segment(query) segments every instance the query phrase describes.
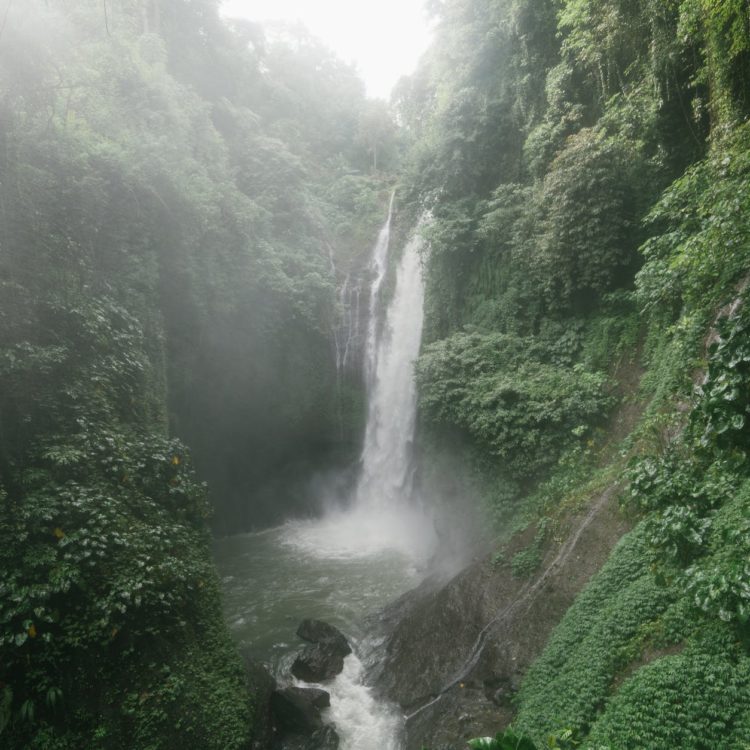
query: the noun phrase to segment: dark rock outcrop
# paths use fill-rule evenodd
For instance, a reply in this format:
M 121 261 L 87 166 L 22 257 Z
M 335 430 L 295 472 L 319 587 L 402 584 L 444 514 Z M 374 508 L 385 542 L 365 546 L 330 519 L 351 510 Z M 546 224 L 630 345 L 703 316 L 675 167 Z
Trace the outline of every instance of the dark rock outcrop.
M 333 678 L 343 670 L 343 659 L 352 652 L 351 648 L 344 635 L 337 629 L 329 624 L 319 620 L 306 619 L 302 621 L 297 631 L 298 636 L 312 643 L 300 652 L 292 666 L 291 671 L 294 676 L 307 682 L 321 682 Z
M 325 642 L 309 646 L 302 650 L 295 660 L 291 668 L 292 674 L 299 679 L 309 682 L 322 682 L 333 678 L 343 670 L 343 661 L 344 657 L 333 644 Z
M 351 647 L 342 632 L 335 627 L 321 620 L 311 619 L 304 619 L 300 624 L 296 632 L 297 635 L 304 640 L 314 644 L 325 642 L 330 642 L 336 645 L 337 649 L 345 656 L 351 653 Z

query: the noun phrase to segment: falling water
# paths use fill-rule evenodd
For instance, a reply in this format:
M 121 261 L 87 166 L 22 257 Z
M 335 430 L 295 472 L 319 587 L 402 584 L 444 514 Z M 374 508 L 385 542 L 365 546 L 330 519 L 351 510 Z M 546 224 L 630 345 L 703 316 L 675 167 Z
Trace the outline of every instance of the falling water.
M 395 295 L 388 310 L 385 328 L 377 342 L 368 340 L 368 348 L 377 351 L 373 373 L 362 461 L 362 469 L 356 496 L 356 504 L 361 507 L 391 507 L 411 498 L 412 446 L 415 423 L 417 394 L 413 374 L 413 366 L 420 349 L 423 319 L 423 285 L 419 252 L 422 246 L 422 238 L 416 233 L 405 248 L 397 273 Z M 374 328 L 369 335 L 376 339 Z
M 382 284 L 386 274 L 389 247 L 393 206 L 395 195 L 395 190 L 391 195 L 387 219 L 380 232 L 372 254 L 371 267 L 373 278 L 370 290 L 370 295 L 368 315 L 368 329 L 365 347 L 365 357 L 364 364 L 366 383 L 369 389 L 371 387 L 377 363 L 378 327 L 378 306 Z
M 420 234 L 416 232 L 405 247 L 396 272 L 395 289 L 382 326 L 377 325 L 378 312 L 376 304 L 370 316 L 364 357 L 373 359 L 370 366 L 368 415 L 358 483 L 350 506 L 344 509 L 333 509 L 320 520 L 289 522 L 290 538 L 299 547 L 331 557 L 347 558 L 377 554 L 386 549 L 396 550 L 413 558 L 427 559 L 435 543 L 433 526 L 413 492 L 413 446 L 417 397 L 413 368 L 420 349 L 423 318 L 423 284 L 420 254 L 423 244 Z M 373 278 L 370 299 L 378 301 L 388 259 L 390 211 L 389 219 L 381 231 L 373 256 L 373 268 L 381 270 Z
M 366 268 L 349 270 L 339 288 L 336 321 L 332 333 L 336 371 L 337 405 L 337 420 L 339 428 L 339 436 L 343 441 L 345 434 L 342 395 L 343 383 L 359 383 L 362 376 L 369 387 L 376 362 L 380 291 L 386 272 L 395 191 L 391 193 L 386 221 L 381 228 L 373 248 Z M 329 259 L 332 276 L 336 280 L 337 273 L 333 250 L 329 246 Z M 367 325 L 365 333 L 362 323 L 363 317 Z
M 341 287 L 339 294 L 339 324 L 334 332 L 337 372 L 340 378 L 346 370 L 355 363 L 358 351 L 362 343 L 361 320 L 361 300 L 362 280 L 348 273 Z
M 412 483 L 416 393 L 412 368 L 420 350 L 424 296 L 420 257 L 422 241 L 417 232 L 404 249 L 396 270 L 394 292 L 384 317 L 380 309 L 381 289 L 387 270 L 393 202 L 392 196 L 387 219 L 373 251 L 367 334 L 362 353 L 369 399 L 367 423 L 358 484 L 348 507 L 331 509 L 323 518 L 291 521 L 276 530 L 234 538 L 232 545 L 216 551 L 223 575 L 230 623 L 237 636 L 262 658 L 271 659 L 280 681 L 289 680 L 288 666 L 298 646 L 290 637 L 296 620 L 319 615 L 340 627 L 351 639 L 355 652 L 346 658 L 344 672 L 322 686 L 332 694 L 328 718 L 335 723 L 343 750 L 399 750 L 403 717 L 394 707 L 377 700 L 363 680 L 364 667 L 358 657 L 366 650 L 367 636 L 361 630 L 361 616 L 419 583 L 422 571 L 435 546 L 433 524 L 414 496 Z M 337 366 L 342 367 L 352 354 L 350 335 L 361 325 L 358 318 L 349 319 L 347 335 L 337 340 Z

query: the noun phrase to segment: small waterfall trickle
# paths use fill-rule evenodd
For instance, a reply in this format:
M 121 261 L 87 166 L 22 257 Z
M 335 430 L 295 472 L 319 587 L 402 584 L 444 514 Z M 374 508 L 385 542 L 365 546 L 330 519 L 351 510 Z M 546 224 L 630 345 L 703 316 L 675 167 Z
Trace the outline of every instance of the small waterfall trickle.
M 362 280 L 350 273 L 346 277 L 340 289 L 338 302 L 340 319 L 339 324 L 334 333 L 335 339 L 336 363 L 337 372 L 340 377 L 351 367 L 355 364 L 358 352 L 362 344 L 361 317 L 361 300 Z
M 365 346 L 364 368 L 366 385 L 369 391 L 372 386 L 377 361 L 378 331 L 378 306 L 382 284 L 386 274 L 395 191 L 393 191 L 390 199 L 387 219 L 380 232 L 374 248 L 371 263 L 371 270 L 373 274 L 373 279 L 371 284 L 368 314 L 368 328 Z

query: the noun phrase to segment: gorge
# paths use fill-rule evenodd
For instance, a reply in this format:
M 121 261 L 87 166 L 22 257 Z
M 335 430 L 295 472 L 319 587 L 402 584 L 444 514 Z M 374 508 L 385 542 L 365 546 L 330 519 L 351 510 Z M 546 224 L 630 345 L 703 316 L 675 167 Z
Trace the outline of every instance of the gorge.
M 368 99 L 356 71 L 300 27 L 223 18 L 218 0 L 29 0 L 0 7 L 0 746 L 15 750 L 313 750 L 316 742 L 349 750 L 576 748 L 583 750 L 730 750 L 750 746 L 750 314 L 750 18 L 745 0 L 443 0 L 429 3 L 434 40 L 416 70 L 396 85 L 390 102 Z M 340 628 L 353 648 L 339 674 L 321 685 L 331 695 L 326 738 L 285 735 L 268 695 L 290 684 L 301 619 L 316 617 Z

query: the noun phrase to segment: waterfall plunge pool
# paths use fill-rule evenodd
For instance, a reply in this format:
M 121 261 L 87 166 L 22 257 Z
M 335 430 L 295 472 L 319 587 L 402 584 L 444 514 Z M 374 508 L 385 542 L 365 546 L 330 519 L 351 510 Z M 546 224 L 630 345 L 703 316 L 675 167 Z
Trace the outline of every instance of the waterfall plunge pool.
M 425 574 L 426 561 L 433 548 L 430 523 L 416 510 L 390 513 L 382 509 L 368 518 L 357 508 L 315 520 L 291 521 L 282 526 L 257 533 L 246 533 L 215 541 L 214 553 L 222 581 L 225 615 L 233 635 L 243 652 L 267 665 L 280 684 L 300 684 L 290 674 L 291 664 L 302 643 L 295 633 L 300 621 L 308 616 L 330 622 L 345 633 L 355 652 L 345 660 L 344 672 L 323 686 L 331 695 L 331 707 L 323 717 L 335 724 L 341 739 L 341 750 L 398 750 L 401 746 L 402 715 L 392 706 L 377 702 L 363 682 L 363 667 L 358 656 L 367 642 L 362 619 L 421 582 Z

